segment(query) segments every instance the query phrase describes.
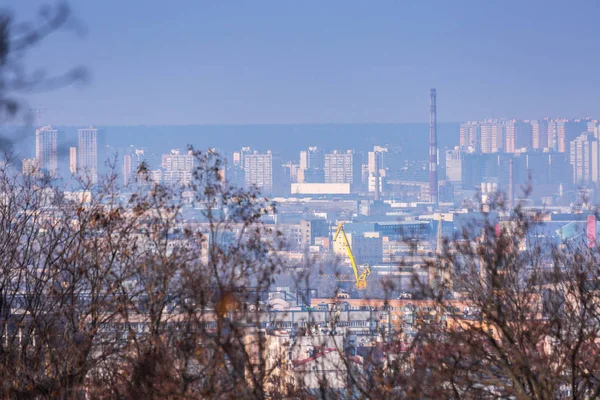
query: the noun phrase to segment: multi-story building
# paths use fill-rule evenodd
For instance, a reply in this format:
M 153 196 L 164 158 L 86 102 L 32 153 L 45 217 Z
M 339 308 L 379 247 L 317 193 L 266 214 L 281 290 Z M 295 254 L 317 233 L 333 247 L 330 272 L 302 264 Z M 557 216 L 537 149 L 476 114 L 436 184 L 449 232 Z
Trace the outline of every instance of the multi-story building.
M 290 183 L 298 183 L 298 180 L 300 168 L 298 164 L 294 164 L 293 162 L 289 161 L 282 165 L 283 179 L 283 183 L 286 187 L 290 187 Z
M 274 184 L 273 177 L 274 168 L 273 161 L 273 155 L 271 151 L 262 154 L 255 151 L 250 154 L 244 154 L 243 160 L 244 162 L 244 171 L 245 185 L 247 188 L 252 187 L 256 187 L 264 194 L 268 195 L 273 193 Z
M 548 127 L 548 136 L 552 143 L 552 147 L 555 151 L 562 152 L 560 153 L 569 151 L 569 143 L 577 138 L 578 136 L 587 131 L 587 121 L 583 120 L 557 119 L 549 120 Z
M 234 152 L 232 158 L 232 166 L 241 168 L 243 169 L 245 164 L 244 162 L 244 158 L 245 154 L 249 154 L 253 152 L 252 151 L 250 147 L 242 147 L 240 151 Z
M 168 154 L 164 154 L 161 161 L 162 179 L 163 183 L 170 185 L 188 186 L 192 182 L 195 159 L 191 150 L 182 155 L 178 149 L 174 149 Z M 138 156 L 143 157 L 143 152 Z
M 465 150 L 469 149 L 477 153 L 497 153 L 502 152 L 513 153 L 519 149 L 532 147 L 532 124 L 528 121 L 523 121 L 512 119 L 508 120 L 500 119 L 489 119 L 482 121 L 472 121 L 461 124 L 460 129 L 460 148 Z
M 469 121 L 471 122 L 462 123 L 460 126 L 460 147 L 463 149 L 467 149 L 471 148 L 478 153 L 481 149 L 480 145 L 481 133 L 481 126 L 479 122 L 475 121 Z
M 77 148 L 73 146 L 74 147 L 70 147 L 69 156 L 69 170 L 71 174 L 75 175 L 77 172 Z
M 454 183 L 461 182 L 462 176 L 462 163 L 465 155 L 465 151 L 461 149 L 457 146 L 452 150 L 446 150 L 446 179 Z
M 505 126 L 502 120 L 487 120 L 480 123 L 480 149 L 482 153 L 496 153 L 500 151 L 504 148 L 505 132 Z
M 323 151 L 317 148 L 316 146 L 311 146 L 306 150 L 300 151 L 300 160 L 299 164 L 302 169 L 314 168 L 321 169 L 323 168 L 324 160 L 324 156 Z
M 589 133 L 594 134 L 594 135 L 598 140 L 598 120 L 587 118 L 586 117 L 587 131 Z
M 36 161 L 40 171 L 47 174 L 52 177 L 56 177 L 58 173 L 57 148 L 57 130 L 52 128 L 51 126 L 45 126 L 36 130 Z
M 130 151 L 124 154 L 123 165 L 123 172 L 124 186 L 135 182 L 140 165 L 144 162 L 147 162 L 146 157 L 146 151 L 143 149 L 135 149 L 131 148 Z
M 94 185 L 98 183 L 98 158 L 97 137 L 98 129 L 91 127 L 78 130 L 77 168 L 77 171 L 81 178 Z
M 570 143 L 570 163 L 572 167 L 573 179 L 574 184 L 582 185 L 598 183 L 599 171 L 599 142 L 592 134 L 584 133 Z
M 311 235 L 310 226 L 303 221 L 298 224 L 290 224 L 282 223 L 276 225 L 277 230 L 282 233 L 282 235 L 285 239 L 285 249 L 289 251 L 303 251 L 311 245 Z
M 352 150 L 349 150 L 344 153 L 336 150 L 325 155 L 324 164 L 325 183 L 348 183 L 352 185 L 359 183 L 361 179 L 361 164 L 360 162 Z
M 124 154 L 123 161 L 123 183 L 125 186 L 129 185 L 132 181 L 132 158 L 131 154 Z
M 551 148 L 553 144 L 549 141 L 548 130 L 548 118 L 541 120 L 531 120 L 532 134 L 532 149 L 538 149 Z
M 376 197 L 382 190 L 383 186 L 383 182 L 387 174 L 385 166 L 386 156 L 389 148 L 375 145 L 373 151 L 368 152 L 367 175 L 368 191 L 376 193 Z
M 299 183 L 324 183 L 324 174 L 323 170 L 324 164 L 324 155 L 323 151 L 314 146 L 309 148 L 306 150 L 300 151 L 300 157 L 297 181 Z
M 377 174 L 385 176 L 385 156 L 388 151 L 387 147 L 378 146 L 374 146 L 373 151 L 368 152 L 368 161 L 367 165 L 368 169 L 368 174 L 371 175 Z
M 327 389 L 341 392 L 348 389 L 352 384 L 350 378 L 349 370 L 358 375 L 362 371 L 363 359 L 355 356 L 347 357 L 339 350 L 344 348 L 344 337 L 340 334 L 324 334 L 320 331 L 322 326 L 331 327 L 332 321 L 330 324 L 320 323 L 318 327 L 307 328 L 312 334 L 295 337 L 292 341 L 287 330 L 277 331 L 265 336 L 265 342 L 264 347 L 269 357 L 266 358 L 266 365 L 272 377 L 265 386 L 265 390 L 268 394 L 287 395 L 299 390 L 304 390 L 308 392 L 317 392 L 323 388 L 323 382 L 327 382 Z M 331 314 L 336 314 L 332 309 Z
M 510 153 L 514 153 L 516 150 L 524 148 L 528 149 L 532 147 L 532 124 L 528 121 L 511 120 L 504 122 L 505 136 L 506 140 L 505 148 L 505 152 Z

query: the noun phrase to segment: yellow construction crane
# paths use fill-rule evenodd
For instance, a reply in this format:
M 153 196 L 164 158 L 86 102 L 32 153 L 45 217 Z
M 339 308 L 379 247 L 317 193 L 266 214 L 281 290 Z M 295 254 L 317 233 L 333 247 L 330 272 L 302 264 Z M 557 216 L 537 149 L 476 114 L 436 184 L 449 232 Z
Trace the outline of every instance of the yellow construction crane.
M 367 283 L 367 276 L 370 275 L 370 269 L 368 264 L 360 275 L 353 255 L 352 250 L 344 230 L 343 228 L 344 222 L 338 224 L 336 232 L 334 236 L 334 241 L 336 241 L 340 233 L 341 233 L 353 270 L 357 289 L 362 290 L 366 289 Z

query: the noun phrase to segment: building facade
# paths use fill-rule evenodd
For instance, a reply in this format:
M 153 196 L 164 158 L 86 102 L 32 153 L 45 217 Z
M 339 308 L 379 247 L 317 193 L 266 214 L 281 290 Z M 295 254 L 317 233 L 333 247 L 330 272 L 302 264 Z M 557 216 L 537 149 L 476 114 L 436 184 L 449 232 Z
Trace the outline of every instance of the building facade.
M 552 148 L 556 151 L 563 153 L 569 151 L 569 143 L 577 138 L 578 136 L 587 131 L 587 122 L 583 120 L 555 119 L 548 122 L 548 135 L 552 143 Z
M 167 185 L 173 185 L 186 186 L 191 184 L 193 177 L 193 172 L 195 161 L 192 151 L 183 154 L 182 155 L 178 149 L 174 149 L 168 154 L 164 154 L 161 161 L 162 179 L 163 183 Z M 143 160 L 143 153 L 137 155 L 138 159 Z
M 352 185 L 356 184 L 360 182 L 361 176 L 360 170 L 361 168 L 361 164 L 352 150 L 341 152 L 336 150 L 325 155 L 324 164 L 324 171 L 325 183 L 348 183 Z
M 451 150 L 446 150 L 446 179 L 451 182 L 456 183 L 461 182 L 462 178 L 462 164 L 464 157 L 465 151 L 461 150 L 458 146 Z
M 132 147 L 128 153 L 124 154 L 123 163 L 123 173 L 124 185 L 128 185 L 136 182 L 138 171 L 142 163 L 145 162 L 147 163 L 146 155 L 146 151 L 143 149 L 133 149 Z
M 74 146 L 69 148 L 69 170 L 71 174 L 75 175 L 77 172 L 77 147 Z
M 255 151 L 253 153 L 244 155 L 244 170 L 245 186 L 246 188 L 255 187 L 261 191 L 261 193 L 269 195 L 273 193 L 274 184 L 273 179 L 273 155 L 270 150 L 262 154 Z
M 45 126 L 36 130 L 36 161 L 40 171 L 47 174 L 52 177 L 56 177 L 58 173 L 57 146 L 57 137 L 58 131 L 50 126 Z
M 97 139 L 98 129 L 91 127 L 78 130 L 77 168 L 78 175 L 88 183 L 94 185 L 98 183 L 98 154 Z
M 532 126 L 529 121 L 509 120 L 504 123 L 505 137 L 505 151 L 508 153 L 513 153 L 518 150 L 524 148 L 528 149 L 532 148 Z
M 573 179 L 573 183 L 577 185 L 585 185 L 598 183 L 599 169 L 599 152 L 598 140 L 591 134 L 586 133 L 582 134 L 570 143 L 570 163 L 572 167 Z
M 481 126 L 478 122 L 469 121 L 471 122 L 462 123 L 460 126 L 460 147 L 463 149 L 468 149 L 470 148 L 477 152 L 481 150 L 480 144 L 481 134 Z
M 548 131 L 548 119 L 544 119 L 542 120 L 535 120 L 531 121 L 532 131 L 532 149 L 538 149 L 550 148 L 553 146 L 549 140 Z

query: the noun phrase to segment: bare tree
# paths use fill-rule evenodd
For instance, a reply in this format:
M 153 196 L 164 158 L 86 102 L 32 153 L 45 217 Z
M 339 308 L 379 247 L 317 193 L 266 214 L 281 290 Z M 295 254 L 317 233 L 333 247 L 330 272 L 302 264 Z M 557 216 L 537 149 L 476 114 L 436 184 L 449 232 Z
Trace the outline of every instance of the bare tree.
M 416 332 L 408 342 L 402 335 L 388 338 L 388 348 L 377 363 L 370 359 L 371 366 L 351 379 L 360 387 L 360 397 L 371 398 L 394 396 L 409 398 L 508 398 L 531 399 L 567 398 L 597 398 L 600 392 L 599 367 L 599 325 L 598 248 L 580 241 L 557 245 L 535 235 L 535 229 L 542 216 L 540 212 L 526 211 L 521 204 L 509 211 L 501 201 L 496 205 L 501 218 L 487 214 L 475 222 L 458 237 L 446 241 L 429 267 L 439 272 L 435 284 L 419 287 L 428 304 L 424 314 L 415 313 L 411 326 Z
M 53 90 L 75 82 L 83 82 L 87 77 L 87 70 L 81 66 L 75 67 L 59 75 L 49 77 L 43 69 L 32 69 L 27 67 L 26 62 L 28 55 L 51 34 L 62 28 L 70 28 L 80 35 L 83 25 L 73 18 L 67 3 L 60 2 L 54 5 L 48 5 L 40 8 L 36 21 L 26 22 L 17 21 L 14 15 L 7 9 L 0 9 L 0 123 L 11 122 L 22 116 L 30 123 L 33 116 L 27 110 L 25 96 L 38 92 Z M 8 132 L 4 131 L 0 139 L 0 149 L 6 153 L 10 151 L 14 142 L 22 139 L 25 133 L 21 129 L 16 132 Z

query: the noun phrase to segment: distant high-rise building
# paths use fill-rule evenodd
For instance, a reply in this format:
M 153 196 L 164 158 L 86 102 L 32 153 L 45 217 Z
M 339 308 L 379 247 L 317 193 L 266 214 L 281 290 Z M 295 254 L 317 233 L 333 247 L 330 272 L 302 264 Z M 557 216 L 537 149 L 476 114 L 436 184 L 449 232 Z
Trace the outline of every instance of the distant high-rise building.
M 511 153 L 524 148 L 531 149 L 533 137 L 532 130 L 532 124 L 528 121 L 500 119 L 489 119 L 482 121 L 469 121 L 460 125 L 460 148 L 464 150 L 469 150 L 478 153 L 480 152 L 485 154 L 506 152 Z
M 587 131 L 587 122 L 583 120 L 555 119 L 548 122 L 548 134 L 552 143 L 552 147 L 555 151 L 562 152 L 560 153 L 569 151 L 569 143 L 577 138 L 578 136 Z
M 36 161 L 41 172 L 46 173 L 53 177 L 55 177 L 58 173 L 57 150 L 57 130 L 52 128 L 51 126 L 45 126 L 36 130 Z
M 233 154 L 233 162 L 232 166 L 237 167 L 244 168 L 245 163 L 244 158 L 245 154 L 253 153 L 250 147 L 242 147 L 241 151 L 235 152 Z
M 324 166 L 324 154 L 322 150 L 314 146 L 300 152 L 299 168 L 298 170 L 297 181 L 300 183 L 322 183 L 324 180 L 323 164 Z
M 573 179 L 573 183 L 580 185 L 585 184 L 598 183 L 599 171 L 599 142 L 592 134 L 584 133 L 579 136 L 574 140 L 570 142 L 570 163 L 572 167 Z
M 535 120 L 531 121 L 532 131 L 532 149 L 538 149 L 551 148 L 552 146 L 549 140 L 548 131 L 548 119 L 544 119 L 542 120 Z
M 324 183 L 324 169 L 319 169 L 313 168 L 305 169 L 299 168 L 297 178 L 298 183 Z
M 480 149 L 482 153 L 496 153 L 500 151 L 504 148 L 504 143 L 506 135 L 506 128 L 502 120 L 487 120 L 480 123 L 479 131 L 480 133 Z
M 548 136 L 549 148 L 550 148 L 555 151 L 559 151 L 558 126 L 557 120 L 553 119 L 548 121 Z M 560 152 L 564 152 L 564 149 Z
M 596 138 L 598 138 L 598 120 L 588 118 L 588 119 L 585 120 L 587 125 L 587 132 L 595 135 Z
M 401 148 L 395 147 L 385 146 L 386 151 L 382 153 L 383 159 L 383 164 L 382 168 L 385 172 L 386 178 L 397 178 L 400 174 L 404 166 L 404 159 Z
M 272 194 L 274 186 L 273 176 L 274 170 L 273 155 L 270 150 L 267 153 L 261 154 L 255 151 L 253 153 L 244 155 L 245 186 L 248 188 L 255 186 L 264 194 Z
M 70 147 L 69 156 L 70 154 L 69 163 L 69 170 L 71 174 L 75 175 L 77 172 L 77 148 L 75 147 Z
M 146 157 L 146 153 L 144 149 L 134 149 L 133 147 L 124 155 L 123 164 L 123 173 L 124 185 L 131 184 L 135 182 L 137 178 L 137 174 L 141 164 L 144 162 L 149 163 Z
M 298 183 L 298 177 L 299 169 L 300 169 L 298 164 L 295 164 L 290 161 L 282 165 L 283 171 L 283 176 L 285 183 L 286 186 L 289 186 L 289 184 L 294 183 Z
M 524 148 L 528 149 L 532 148 L 532 127 L 529 121 L 509 120 L 504 123 L 505 129 L 506 144 L 505 145 L 505 152 L 510 153 L 514 153 L 516 150 Z
M 388 152 L 388 148 L 380 146 L 374 146 L 373 151 L 368 152 L 368 171 L 369 175 L 373 175 L 377 173 L 381 175 L 385 176 L 385 167 L 384 162 L 385 156 Z
M 457 146 L 452 150 L 446 150 L 446 179 L 452 183 L 456 183 L 461 182 L 462 178 L 462 164 L 464 157 L 465 151 L 461 149 Z
M 345 183 L 356 184 L 360 182 L 361 178 L 361 163 L 351 149 L 343 153 L 336 150 L 331 153 L 325 154 L 324 163 L 324 175 L 325 183 Z
M 492 123 L 480 123 L 480 151 L 483 153 L 492 153 L 492 139 L 491 134 L 492 128 L 491 130 Z
M 367 169 L 367 190 L 375 194 L 375 200 L 379 200 L 379 197 L 382 190 L 383 182 L 382 182 L 385 177 L 384 160 L 384 154 L 387 153 L 387 147 L 375 146 L 373 151 L 368 152 Z
M 85 180 L 94 185 L 98 183 L 98 162 L 97 139 L 97 132 L 99 131 L 91 126 L 88 128 L 78 129 L 77 170 L 78 174 Z
M 168 154 L 163 154 L 161 163 L 162 173 L 162 179 L 165 184 L 170 185 L 188 186 L 192 182 L 195 159 L 192 151 L 189 151 L 185 154 L 181 154 L 178 149 L 174 149 Z
M 242 165 L 241 161 L 242 157 L 241 156 L 241 152 L 234 152 L 232 156 L 232 165 L 235 166 L 240 166 Z
M 124 154 L 123 163 L 123 176 L 124 184 L 125 186 L 129 185 L 132 181 L 132 159 L 131 154 Z
M 481 127 L 480 123 L 475 121 L 463 123 L 460 126 L 460 147 L 463 149 L 467 149 L 472 148 L 475 152 L 479 152 L 481 149 L 480 143 L 481 135 Z
M 324 155 L 322 151 L 316 147 L 308 147 L 308 150 L 300 151 L 300 160 L 299 164 L 300 168 L 305 169 L 313 168 L 318 169 L 323 169 Z

